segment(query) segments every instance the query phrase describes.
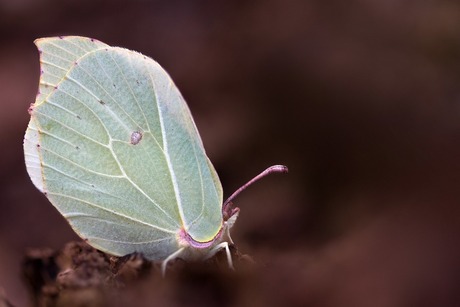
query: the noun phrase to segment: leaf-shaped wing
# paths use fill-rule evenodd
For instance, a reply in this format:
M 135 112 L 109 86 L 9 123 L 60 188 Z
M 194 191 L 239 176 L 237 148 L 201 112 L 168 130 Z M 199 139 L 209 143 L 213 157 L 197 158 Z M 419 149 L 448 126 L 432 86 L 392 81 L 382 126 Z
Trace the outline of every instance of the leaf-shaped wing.
M 135 52 L 102 44 L 87 38 L 65 37 L 38 40 L 43 71 L 40 83 L 40 93 L 31 110 L 31 118 L 24 142 L 27 169 L 34 183 L 67 219 L 75 230 L 93 246 L 113 254 L 122 255 L 138 251 L 153 259 L 162 259 L 178 249 L 177 234 L 183 227 L 196 241 L 209 241 L 218 233 L 222 225 L 221 205 L 222 201 L 222 189 L 216 173 L 206 155 L 199 135 L 187 105 L 167 73 L 153 60 Z

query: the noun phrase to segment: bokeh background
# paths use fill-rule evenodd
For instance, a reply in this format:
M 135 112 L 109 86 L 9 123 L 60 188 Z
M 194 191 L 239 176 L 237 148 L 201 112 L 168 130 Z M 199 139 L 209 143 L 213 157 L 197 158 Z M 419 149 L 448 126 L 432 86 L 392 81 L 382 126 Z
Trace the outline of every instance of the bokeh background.
M 129 1 L 77 0 L 0 0 L 0 296 L 5 294 L 14 305 L 23 306 L 30 304 L 20 267 L 26 249 L 36 247 L 58 249 L 71 240 L 77 239 L 65 221 L 30 182 L 23 163 L 22 140 L 29 118 L 27 107 L 34 101 L 39 75 L 38 54 L 33 43 L 34 38 L 59 35 L 82 35 L 141 52 L 157 60 L 170 74 L 189 104 L 209 155 L 220 175 L 227 196 L 247 180 L 271 164 L 286 164 L 290 170 L 289 175 L 274 175 L 253 186 L 237 199 L 241 214 L 233 235 L 239 249 L 266 267 L 265 283 L 257 289 L 277 289 L 266 293 L 273 305 L 308 306 L 458 306 L 460 302 L 460 189 L 460 3 L 456 1 L 333 0 L 173 1 L 137 0 Z

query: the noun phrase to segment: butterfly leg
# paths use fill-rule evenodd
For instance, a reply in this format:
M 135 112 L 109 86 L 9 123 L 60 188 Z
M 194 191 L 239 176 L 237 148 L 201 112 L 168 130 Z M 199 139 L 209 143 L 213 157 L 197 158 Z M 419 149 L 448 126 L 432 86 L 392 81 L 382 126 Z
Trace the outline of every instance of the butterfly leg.
M 237 207 L 233 209 L 232 208 L 231 216 L 224 222 L 225 224 L 225 233 L 227 237 L 230 244 L 234 244 L 230 234 L 230 228 L 232 228 L 239 214 L 240 209 Z
M 230 244 L 234 244 L 234 243 L 231 237 L 230 232 L 230 230 L 227 226 L 226 230 L 226 234 L 230 243 Z
M 228 263 L 230 269 L 234 270 L 233 262 L 230 251 L 228 242 L 221 242 L 221 243 L 217 245 L 212 249 L 207 258 L 209 258 L 213 256 L 219 251 L 222 249 L 225 249 L 226 254 Z
M 180 248 L 180 249 L 176 251 L 170 255 L 162 262 L 161 266 L 162 276 L 165 277 L 166 271 L 167 266 L 170 261 L 176 258 L 183 252 L 184 248 Z

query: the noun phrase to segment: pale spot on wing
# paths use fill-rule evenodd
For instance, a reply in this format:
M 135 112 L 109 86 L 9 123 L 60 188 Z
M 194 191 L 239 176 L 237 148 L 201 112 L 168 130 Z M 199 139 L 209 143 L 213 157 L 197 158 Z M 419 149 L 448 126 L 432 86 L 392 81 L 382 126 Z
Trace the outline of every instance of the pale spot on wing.
M 131 136 L 130 141 L 132 145 L 136 145 L 141 141 L 143 134 L 139 131 L 135 131 L 133 132 L 132 132 Z

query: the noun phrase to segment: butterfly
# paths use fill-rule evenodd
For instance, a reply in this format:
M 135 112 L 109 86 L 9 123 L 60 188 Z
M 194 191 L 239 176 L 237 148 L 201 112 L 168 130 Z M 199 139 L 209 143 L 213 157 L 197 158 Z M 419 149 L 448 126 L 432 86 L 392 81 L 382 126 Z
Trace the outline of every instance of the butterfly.
M 35 102 L 29 107 L 30 121 L 23 140 L 26 168 L 33 183 L 67 220 L 76 233 L 94 247 L 109 254 L 121 256 L 137 252 L 152 260 L 161 260 L 163 273 L 171 260 L 179 257 L 186 260 L 207 259 L 222 249 L 226 251 L 229 266 L 233 267 L 229 246 L 233 243 L 229 231 L 238 217 L 239 209 L 232 205 L 232 200 L 250 184 L 270 173 L 287 172 L 287 167 L 280 165 L 272 166 L 241 187 L 224 202 L 221 182 L 207 155 L 188 106 L 167 72 L 154 60 L 139 53 L 118 47 L 112 47 L 94 39 L 76 36 L 40 38 L 35 41 L 40 54 L 40 74 L 39 89 Z

